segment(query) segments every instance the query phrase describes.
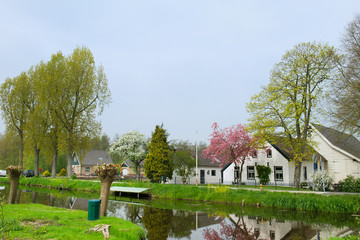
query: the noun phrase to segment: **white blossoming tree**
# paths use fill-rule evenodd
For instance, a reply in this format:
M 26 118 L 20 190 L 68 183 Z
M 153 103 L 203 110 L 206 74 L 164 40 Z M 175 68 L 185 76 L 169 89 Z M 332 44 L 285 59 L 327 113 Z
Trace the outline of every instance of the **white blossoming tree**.
M 122 135 L 120 138 L 111 145 L 109 150 L 110 154 L 116 154 L 120 157 L 130 161 L 134 164 L 136 175 L 137 180 L 140 180 L 140 165 L 142 161 L 144 161 L 148 151 L 148 144 L 145 138 L 145 136 L 137 131 L 132 131 Z

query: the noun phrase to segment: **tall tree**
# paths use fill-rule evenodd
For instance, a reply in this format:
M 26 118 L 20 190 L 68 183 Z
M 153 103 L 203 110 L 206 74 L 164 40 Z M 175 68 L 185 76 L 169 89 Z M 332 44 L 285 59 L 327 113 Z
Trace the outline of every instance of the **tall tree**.
M 341 130 L 348 131 L 354 134 L 360 135 L 360 57 L 360 15 L 357 15 L 351 23 L 349 23 L 345 30 L 342 40 L 342 49 L 344 53 L 345 61 L 340 64 L 340 76 L 332 87 L 331 95 L 332 104 L 329 106 L 333 106 L 331 113 L 334 121 Z
M 327 44 L 313 43 L 302 43 L 297 45 L 291 50 L 286 52 L 282 59 L 274 68 L 271 73 L 270 83 L 262 89 L 260 93 L 252 97 L 246 108 L 252 117 L 249 120 L 250 129 L 266 139 L 276 143 L 281 139 L 283 145 L 292 151 L 294 156 L 293 160 L 295 164 L 294 179 L 296 185 L 299 186 L 300 182 L 301 167 L 302 161 L 307 159 L 309 154 L 309 149 L 307 146 L 312 145 L 309 138 L 310 132 L 310 122 L 315 121 L 315 110 L 319 101 L 322 97 L 324 84 L 328 81 L 336 78 L 336 63 L 341 59 L 334 49 Z
M 34 151 L 35 162 L 34 167 L 35 176 L 39 176 L 39 165 L 40 153 L 41 149 L 44 145 L 45 141 L 45 137 L 48 131 L 49 123 L 49 111 L 48 107 L 41 99 L 42 90 L 45 85 L 46 74 L 45 76 L 46 65 L 42 61 L 38 65 L 31 67 L 28 72 L 29 80 L 29 88 L 30 96 L 28 104 L 26 106 L 29 112 L 29 118 L 26 127 L 27 134 L 26 141 L 25 145 Z
M 31 96 L 30 87 L 28 76 L 24 71 L 19 76 L 12 78 L 7 78 L 1 86 L 0 91 L 0 106 L 2 111 L 2 116 L 9 131 L 18 135 L 20 140 L 19 161 L 19 165 L 21 168 L 23 167 L 24 149 L 25 127 L 29 117 L 29 111 L 26 106 L 29 104 L 29 100 Z
M 169 147 L 164 129 L 160 128 L 158 125 L 155 127 L 155 131 L 152 136 L 151 141 L 149 145 L 149 152 L 146 157 L 144 165 L 145 169 L 145 173 L 147 177 L 153 182 L 159 182 L 163 177 L 165 178 L 167 177 L 171 179 L 173 170 L 172 164 L 169 157 Z
M 240 124 L 234 125 L 228 128 L 220 129 L 217 123 L 215 122 L 212 127 L 214 132 L 210 136 L 210 143 L 209 147 L 203 150 L 202 153 L 205 158 L 213 159 L 211 160 L 215 161 L 219 161 L 221 167 L 222 166 L 228 163 L 233 162 L 237 168 L 239 166 L 239 178 L 241 181 L 243 166 L 245 162 L 256 150 L 259 147 L 256 139 L 252 137 L 244 127 L 244 126 Z
M 66 60 L 66 67 L 67 71 L 66 78 L 58 85 L 60 87 L 55 110 L 57 119 L 58 117 L 64 130 L 60 136 L 59 141 L 60 148 L 67 152 L 68 163 L 67 170 L 68 176 L 72 176 L 72 156 L 73 152 L 88 148 L 90 138 L 100 133 L 100 124 L 96 120 L 96 115 L 101 114 L 105 105 L 109 103 L 110 99 L 110 92 L 108 88 L 108 82 L 102 67 L 96 68 L 94 58 L 90 50 L 85 47 L 80 48 L 76 48 L 70 56 Z
M 50 61 L 47 62 L 46 67 L 46 82 L 42 89 L 43 90 L 40 96 L 40 101 L 47 106 L 49 113 L 48 124 L 48 131 L 46 137 L 45 155 L 49 156 L 52 160 L 52 168 L 51 172 L 53 178 L 56 174 L 57 164 L 59 152 L 59 138 L 63 130 L 61 122 L 57 116 L 57 104 L 62 102 L 57 100 L 61 98 L 62 88 L 62 83 L 66 81 L 67 72 L 66 59 L 64 55 L 60 51 L 57 53 L 52 55 Z
M 147 142 L 143 134 L 142 134 L 137 131 L 132 131 L 122 135 L 121 137 L 112 144 L 109 151 L 111 155 L 115 154 L 119 155 L 122 159 L 131 161 L 134 164 L 136 175 L 137 180 L 140 180 L 140 174 L 141 164 L 144 160 L 147 154 Z

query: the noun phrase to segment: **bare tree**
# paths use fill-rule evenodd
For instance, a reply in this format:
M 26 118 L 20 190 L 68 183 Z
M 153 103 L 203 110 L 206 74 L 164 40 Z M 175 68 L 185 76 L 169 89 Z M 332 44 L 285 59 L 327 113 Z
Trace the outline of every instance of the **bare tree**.
M 339 129 L 350 132 L 353 134 L 360 134 L 360 56 L 360 15 L 357 15 L 352 22 L 348 24 L 343 35 L 342 42 L 342 49 L 344 53 L 344 61 L 340 63 L 340 75 L 335 84 L 332 85 L 331 94 L 330 93 L 332 104 L 331 113 L 332 119 L 337 125 Z

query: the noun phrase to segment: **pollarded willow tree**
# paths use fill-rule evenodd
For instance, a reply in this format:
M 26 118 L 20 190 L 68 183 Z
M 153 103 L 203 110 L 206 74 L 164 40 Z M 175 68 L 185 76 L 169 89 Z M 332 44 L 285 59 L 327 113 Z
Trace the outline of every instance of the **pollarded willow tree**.
M 341 64 L 340 69 L 340 76 L 332 87 L 332 91 L 330 95 L 332 100 L 331 105 L 333 108 L 331 112 L 334 121 L 338 126 L 342 130 L 350 132 L 354 134 L 360 135 L 360 57 L 360 15 L 357 15 L 351 23 L 349 23 L 345 30 L 342 40 L 342 49 L 344 52 L 344 63 Z
M 234 163 L 236 167 L 239 167 L 239 179 L 242 180 L 242 174 L 243 166 L 246 160 L 260 148 L 259 143 L 256 138 L 252 137 L 242 124 L 238 124 L 221 130 L 216 122 L 212 125 L 213 132 L 210 136 L 210 146 L 202 151 L 203 156 L 206 158 L 212 159 L 213 162 L 218 161 L 221 167 L 229 163 Z
M 141 164 L 144 161 L 147 154 L 147 142 L 143 134 L 142 134 L 137 131 L 132 131 L 122 135 L 119 139 L 112 144 L 109 151 L 111 155 L 116 154 L 122 158 L 130 161 L 134 164 L 136 175 L 137 180 L 140 180 L 140 176 Z
M 169 151 L 170 151 L 166 135 L 165 130 L 157 125 L 151 139 L 149 146 L 149 152 L 146 157 L 144 165 L 145 169 L 145 173 L 147 177 L 153 182 L 158 182 L 164 178 L 172 178 L 173 168 L 169 155 Z
M 301 163 L 309 158 L 311 148 L 308 147 L 311 143 L 309 136 L 311 132 L 310 127 L 310 123 L 315 120 L 316 113 L 315 111 L 319 101 L 323 96 L 323 88 L 326 83 L 336 78 L 336 64 L 340 59 L 334 48 L 326 44 L 314 43 L 302 43 L 297 45 L 291 50 L 286 52 L 282 59 L 274 68 L 271 73 L 270 83 L 262 89 L 260 93 L 252 97 L 250 101 L 247 105 L 247 109 L 251 116 L 249 120 L 250 129 L 258 135 L 273 143 L 279 142 L 293 153 L 294 158 L 292 159 L 295 164 L 294 179 L 296 186 L 300 185 Z

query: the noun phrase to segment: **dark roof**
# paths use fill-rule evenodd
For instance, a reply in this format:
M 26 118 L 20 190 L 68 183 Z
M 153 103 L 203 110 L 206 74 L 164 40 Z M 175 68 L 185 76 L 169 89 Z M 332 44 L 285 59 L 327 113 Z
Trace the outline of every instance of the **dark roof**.
M 198 153 L 198 166 L 207 167 L 220 167 L 220 163 L 218 161 L 214 161 L 211 159 L 204 158 L 201 153 Z
M 88 152 L 85 157 L 81 165 L 86 166 L 93 166 L 105 164 L 113 164 L 113 162 L 108 152 L 107 151 L 99 150 L 93 150 L 89 152 Z
M 312 124 L 327 140 L 335 146 L 359 158 L 360 158 L 360 141 L 358 140 L 353 136 L 339 131 L 331 128 L 325 127 L 321 125 L 317 124 Z

